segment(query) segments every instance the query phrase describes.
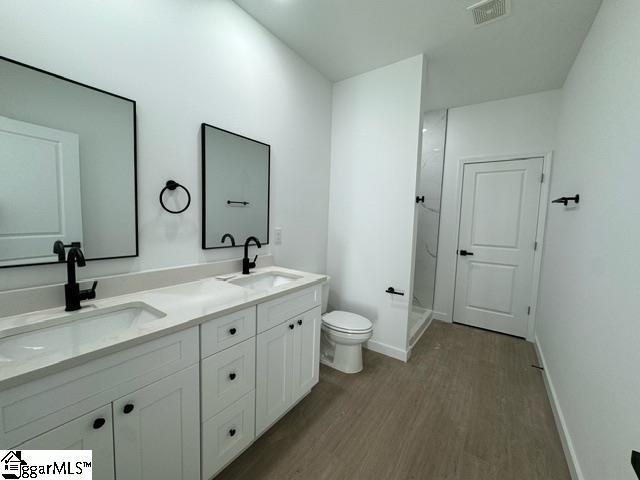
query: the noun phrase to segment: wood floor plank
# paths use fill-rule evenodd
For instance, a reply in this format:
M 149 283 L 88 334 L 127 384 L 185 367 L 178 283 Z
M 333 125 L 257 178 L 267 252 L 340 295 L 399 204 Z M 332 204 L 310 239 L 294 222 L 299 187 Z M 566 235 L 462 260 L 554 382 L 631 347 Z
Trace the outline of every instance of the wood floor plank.
M 296 480 L 300 479 L 337 480 L 381 479 L 400 480 L 570 480 L 569 474 L 540 372 L 530 366 L 536 362 L 533 346 L 525 341 L 472 328 L 435 321 L 414 349 L 411 360 L 406 364 L 373 352 L 365 351 L 365 371 L 356 375 L 347 375 L 322 366 L 320 382 L 306 398 L 216 478 L 223 480 Z

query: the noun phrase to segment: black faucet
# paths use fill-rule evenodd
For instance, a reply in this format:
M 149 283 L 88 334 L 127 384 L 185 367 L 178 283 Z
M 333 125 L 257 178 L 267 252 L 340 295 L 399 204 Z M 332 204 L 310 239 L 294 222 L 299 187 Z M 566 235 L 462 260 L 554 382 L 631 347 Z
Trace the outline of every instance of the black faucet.
M 235 238 L 230 233 L 226 233 L 222 236 L 221 243 L 224 243 L 227 238 L 229 238 L 233 247 L 237 246 L 236 245 Z
M 246 240 L 244 244 L 244 250 L 243 267 L 242 274 L 250 274 L 250 269 L 256 267 L 257 254 L 252 262 L 248 257 L 248 248 L 252 240 L 258 248 L 261 248 L 261 244 L 259 240 L 253 236 L 249 236 Z
M 54 242 L 53 252 L 58 254 L 59 259 L 61 262 L 65 261 L 65 247 L 71 247 L 66 255 L 67 271 L 67 282 L 65 285 L 65 295 L 66 311 L 75 311 L 81 308 L 80 301 L 96 298 L 96 289 L 98 282 L 94 281 L 91 289 L 81 290 L 79 285 L 76 280 L 76 274 L 75 267 L 77 262 L 78 267 L 83 267 L 87 264 L 79 242 L 74 242 L 70 245 L 64 245 L 61 241 Z

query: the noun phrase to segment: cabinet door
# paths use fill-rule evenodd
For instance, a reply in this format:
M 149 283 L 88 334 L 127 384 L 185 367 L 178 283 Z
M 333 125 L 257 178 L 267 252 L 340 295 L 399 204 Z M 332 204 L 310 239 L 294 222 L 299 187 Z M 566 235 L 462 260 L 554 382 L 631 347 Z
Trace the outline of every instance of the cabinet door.
M 17 449 L 34 450 L 92 450 L 92 471 L 94 480 L 114 480 L 114 472 L 113 431 L 111 405 L 109 404 L 85 415 L 38 436 L 16 447 Z
M 257 336 L 256 394 L 256 435 L 261 434 L 290 407 L 292 396 L 292 373 L 294 326 L 293 319 L 264 332 Z
M 295 402 L 309 392 L 319 381 L 319 359 L 320 345 L 321 311 L 320 307 L 317 307 L 295 318 L 294 338 L 293 367 L 293 396 L 292 401 Z
M 199 375 L 197 364 L 186 369 L 163 379 L 122 398 L 113 403 L 116 475 L 118 479 L 135 480 L 199 480 L 200 462 Z

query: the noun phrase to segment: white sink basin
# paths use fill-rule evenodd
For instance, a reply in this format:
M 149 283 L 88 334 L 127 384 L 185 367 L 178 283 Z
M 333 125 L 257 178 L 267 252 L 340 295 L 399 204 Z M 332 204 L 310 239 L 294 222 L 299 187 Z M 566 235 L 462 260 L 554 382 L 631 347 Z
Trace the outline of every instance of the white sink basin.
M 88 352 L 109 344 L 149 323 L 167 315 L 141 302 L 135 302 L 107 308 L 89 310 L 53 319 L 49 322 L 44 322 L 44 327 L 5 337 L 0 339 L 0 368 L 20 362 L 28 362 L 35 359 L 53 361 Z
M 286 274 L 281 272 L 265 272 L 239 277 L 231 280 L 228 282 L 236 285 L 256 291 L 265 292 L 302 278 L 302 277 L 290 274 Z

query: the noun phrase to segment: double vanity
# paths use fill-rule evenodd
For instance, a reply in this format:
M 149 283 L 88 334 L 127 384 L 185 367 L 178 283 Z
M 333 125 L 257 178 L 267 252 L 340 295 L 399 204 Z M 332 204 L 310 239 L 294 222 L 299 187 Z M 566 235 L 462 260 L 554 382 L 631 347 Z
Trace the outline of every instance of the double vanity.
M 248 275 L 229 275 L 89 302 L 79 312 L 69 313 L 59 308 L 0 319 L 0 445 L 4 448 L 41 449 L 93 449 L 93 475 L 96 480 L 174 479 L 211 479 L 309 392 L 318 381 L 321 319 L 321 291 L 325 276 L 266 266 Z

